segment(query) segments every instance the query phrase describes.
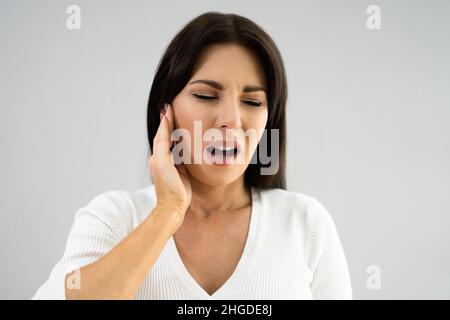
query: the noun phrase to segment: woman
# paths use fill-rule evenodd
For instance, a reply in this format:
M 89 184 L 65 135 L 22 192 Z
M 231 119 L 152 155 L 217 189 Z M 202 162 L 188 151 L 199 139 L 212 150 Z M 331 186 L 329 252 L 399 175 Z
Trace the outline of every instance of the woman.
M 352 292 L 346 259 L 332 218 L 319 201 L 309 195 L 285 191 L 285 107 L 287 96 L 286 76 L 280 53 L 271 38 L 253 22 L 239 15 L 210 12 L 199 16 L 184 27 L 170 43 L 158 67 L 150 92 L 147 117 L 148 137 L 152 154 L 149 160 L 149 167 L 154 184 L 136 192 L 110 191 L 100 195 L 78 211 L 62 258 L 52 271 L 48 280 L 35 294 L 34 299 L 256 299 L 352 299 Z M 265 148 L 271 153 L 271 163 L 262 163 L 258 157 Z M 206 139 L 204 133 L 211 129 L 226 138 Z M 256 133 L 256 139 L 236 134 L 243 131 Z M 182 138 L 174 140 L 176 130 L 183 130 Z M 200 161 L 194 160 L 200 151 Z

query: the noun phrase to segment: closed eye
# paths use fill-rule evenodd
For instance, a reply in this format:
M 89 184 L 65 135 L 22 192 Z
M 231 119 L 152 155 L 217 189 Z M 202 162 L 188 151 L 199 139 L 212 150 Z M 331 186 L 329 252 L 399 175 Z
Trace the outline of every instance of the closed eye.
M 200 99 L 207 100 L 213 100 L 218 98 L 215 96 L 204 95 L 196 94 L 192 94 L 196 97 Z
M 210 100 L 208 101 L 214 100 L 219 98 L 217 97 L 212 95 L 194 94 L 192 95 L 196 97 L 197 98 L 203 100 Z M 242 101 L 248 104 L 248 105 L 255 106 L 261 106 L 262 104 L 263 103 L 257 100 L 250 99 L 248 100 L 247 100 Z

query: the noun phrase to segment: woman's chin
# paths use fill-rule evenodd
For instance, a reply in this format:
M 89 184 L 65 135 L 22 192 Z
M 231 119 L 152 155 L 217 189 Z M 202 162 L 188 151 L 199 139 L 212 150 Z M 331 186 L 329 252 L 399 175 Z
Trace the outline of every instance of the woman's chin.
M 241 177 L 245 170 L 245 166 L 236 164 L 204 164 L 198 165 L 192 164 L 190 165 L 185 165 L 187 170 L 191 176 L 202 183 L 212 186 L 221 186 L 228 185 L 234 182 Z

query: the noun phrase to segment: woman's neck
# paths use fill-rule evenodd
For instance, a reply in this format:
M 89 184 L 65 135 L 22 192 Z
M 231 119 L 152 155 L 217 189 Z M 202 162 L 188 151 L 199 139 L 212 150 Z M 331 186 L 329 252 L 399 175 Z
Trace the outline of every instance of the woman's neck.
M 245 187 L 244 178 L 243 174 L 239 179 L 229 184 L 221 186 L 212 186 L 205 184 L 191 176 L 189 178 L 192 190 L 192 196 L 190 205 L 187 211 L 197 219 L 201 220 L 207 218 L 211 215 L 225 213 L 223 212 L 238 210 L 251 205 L 251 191 Z

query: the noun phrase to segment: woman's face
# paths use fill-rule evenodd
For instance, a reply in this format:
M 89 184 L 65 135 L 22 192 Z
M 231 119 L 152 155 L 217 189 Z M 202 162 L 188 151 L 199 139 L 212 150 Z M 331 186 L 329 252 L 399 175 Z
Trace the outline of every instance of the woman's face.
M 183 152 L 188 151 L 190 160 L 189 164 L 184 164 L 190 175 L 205 184 L 215 186 L 230 184 L 243 176 L 261 137 L 267 121 L 268 113 L 268 101 L 265 75 L 257 56 L 247 49 L 235 44 L 213 44 L 205 49 L 199 57 L 194 68 L 193 75 L 188 83 L 172 102 L 174 112 L 175 128 L 186 129 L 190 136 L 190 143 L 185 143 Z M 220 86 L 209 84 L 198 80 L 214 81 Z M 208 131 L 212 136 L 205 135 Z

